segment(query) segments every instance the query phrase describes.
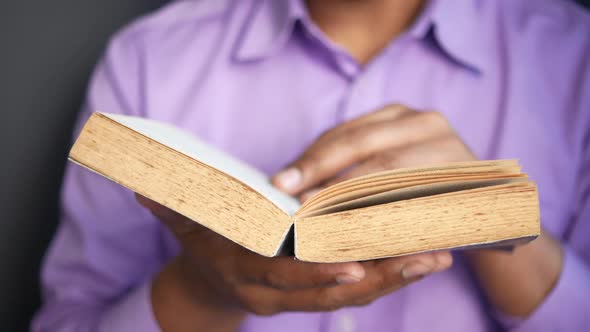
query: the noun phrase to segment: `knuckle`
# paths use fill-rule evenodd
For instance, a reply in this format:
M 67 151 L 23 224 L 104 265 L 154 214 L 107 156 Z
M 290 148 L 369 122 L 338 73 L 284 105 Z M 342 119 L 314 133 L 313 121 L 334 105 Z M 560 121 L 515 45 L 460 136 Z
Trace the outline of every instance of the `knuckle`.
M 421 121 L 424 121 L 426 124 L 437 128 L 442 127 L 446 127 L 448 126 L 448 122 L 447 120 L 440 112 L 436 111 L 426 111 L 421 113 Z
M 315 306 L 317 311 L 334 311 L 343 307 L 344 301 L 340 296 L 331 293 L 326 290 L 319 292 Z
M 319 158 L 316 151 L 310 151 L 305 153 L 295 166 L 304 174 L 306 174 L 308 177 L 313 175 L 318 167 L 319 163 Z
M 329 129 L 323 131 L 320 135 L 316 141 L 317 142 L 323 141 L 327 139 L 329 139 L 338 131 L 336 130 L 338 127 L 335 128 Z
M 409 108 L 404 105 L 397 103 L 393 103 L 395 104 L 388 105 L 385 109 L 389 111 L 398 112 L 404 112 L 409 111 Z
M 386 170 L 394 167 L 395 161 L 395 157 L 391 155 L 385 154 L 380 154 L 375 157 L 376 168 L 379 170 Z
M 455 148 L 459 147 L 464 147 L 463 143 L 457 136 L 453 135 L 446 135 L 445 137 L 441 138 L 440 139 L 440 145 L 444 147 L 446 150 L 455 151 L 461 151 Z
M 356 155 L 365 153 L 367 149 L 375 144 L 376 139 L 379 139 L 379 134 L 377 131 L 369 129 L 372 127 L 368 126 L 362 126 L 351 128 L 347 134 L 342 136 L 341 141 L 342 146 L 348 147 L 348 153 Z
M 382 275 L 379 275 L 374 278 L 376 278 L 374 284 L 375 289 L 379 291 L 384 291 L 391 287 L 391 283 L 389 282 L 388 278 Z
M 375 300 L 377 298 L 373 297 L 369 297 L 371 298 L 367 298 L 359 299 L 353 302 L 352 305 L 357 307 L 361 307 L 366 306 L 372 304 Z
M 261 316 L 270 316 L 278 313 L 278 308 L 271 303 L 267 303 L 267 301 L 261 300 L 258 296 L 249 290 L 245 290 L 238 287 L 236 295 L 241 306 L 245 311 Z
M 240 304 L 247 308 L 251 306 L 253 304 L 252 297 L 250 294 L 249 290 L 243 287 L 240 287 L 240 285 L 232 285 L 231 287 L 233 293 L 237 299 Z
M 325 303 L 327 304 L 317 306 L 317 307 L 315 311 L 332 312 L 342 308 L 342 305 L 339 305 L 335 303 Z
M 315 304 L 318 309 L 322 309 L 331 305 L 331 300 L 330 298 L 325 291 L 321 291 L 318 295 L 316 299 L 316 303 Z
M 221 272 L 223 274 L 224 278 L 230 279 L 234 279 L 235 278 L 235 274 L 230 272 L 233 272 L 233 268 L 235 264 L 231 258 L 227 257 L 223 257 L 220 259 L 215 259 L 212 264 L 214 269 L 217 271 Z
M 222 274 L 221 279 L 226 286 L 230 288 L 230 289 L 233 293 L 237 293 L 240 280 L 238 276 L 234 274 L 229 273 L 227 274 Z
M 249 311 L 258 316 L 271 316 L 276 314 L 279 312 L 274 307 L 266 305 L 262 305 L 258 304 L 253 307 Z
M 249 302 L 247 303 L 242 303 L 243 308 L 248 312 L 258 316 L 271 316 L 279 312 L 271 306 L 265 304 Z
M 447 134 L 442 137 L 438 138 L 439 144 L 443 146 L 447 146 L 454 145 L 458 143 L 458 138 L 453 135 Z
M 345 146 L 352 146 L 356 147 L 358 145 L 362 144 L 363 138 L 366 134 L 366 130 L 365 130 L 364 126 L 358 126 L 349 129 L 346 134 L 341 136 L 340 139 Z
M 316 286 L 321 286 L 327 283 L 328 282 L 326 276 L 325 276 L 323 271 L 321 265 L 314 265 L 310 271 L 309 279 L 311 283 L 312 284 Z M 328 281 L 332 281 L 331 277 Z
M 286 287 L 286 281 L 283 275 L 277 271 L 273 270 L 269 270 L 264 273 L 263 278 L 263 282 L 268 285 L 273 287 L 282 288 Z
M 224 285 L 225 289 L 224 296 L 228 297 L 229 301 L 234 304 L 238 304 L 239 306 L 246 307 L 253 303 L 250 296 L 246 295 L 241 289 L 240 284 L 231 284 L 229 285 Z

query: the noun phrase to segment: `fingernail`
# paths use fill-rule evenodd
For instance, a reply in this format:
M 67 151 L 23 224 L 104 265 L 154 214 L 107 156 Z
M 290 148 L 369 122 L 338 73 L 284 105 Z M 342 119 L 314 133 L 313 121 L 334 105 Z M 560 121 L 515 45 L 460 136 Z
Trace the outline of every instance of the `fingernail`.
M 442 253 L 442 252 L 436 254 L 437 265 L 433 272 L 439 272 L 448 268 L 452 265 L 453 261 L 452 255 L 447 253 Z
M 347 284 L 356 283 L 360 281 L 362 279 L 359 277 L 354 275 L 348 274 L 342 274 L 336 276 L 336 282 L 339 284 Z
M 277 175 L 276 180 L 281 187 L 286 190 L 290 191 L 296 189 L 300 183 L 302 179 L 302 175 L 300 170 L 296 168 L 292 167 L 285 170 L 281 172 Z
M 428 274 L 432 271 L 432 268 L 421 263 L 417 262 L 413 262 L 405 265 L 402 269 L 402 277 L 405 279 L 411 279 L 424 276 Z

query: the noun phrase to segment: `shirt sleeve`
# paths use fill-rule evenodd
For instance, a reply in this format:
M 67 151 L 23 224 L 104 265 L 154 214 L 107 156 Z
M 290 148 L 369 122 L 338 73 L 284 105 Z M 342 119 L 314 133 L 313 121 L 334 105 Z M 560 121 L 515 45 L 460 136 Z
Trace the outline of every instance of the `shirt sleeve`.
M 44 261 L 41 278 L 43 294 L 43 304 L 32 323 L 32 331 L 110 331 L 160 331 L 151 307 L 150 294 L 150 280 L 167 259 L 162 239 L 163 229 L 158 221 L 136 203 L 133 193 L 79 166 L 69 163 L 62 188 L 62 215 L 60 224 Z M 86 104 L 78 122 L 78 129 L 94 110 L 116 113 L 137 115 L 141 113 L 138 86 L 141 68 L 137 67 L 137 53 L 131 41 L 116 37 L 92 77 Z
M 500 313 L 496 313 L 498 318 L 507 331 L 516 332 L 549 331 L 586 331 L 590 325 L 590 302 L 587 295 L 590 294 L 590 269 L 586 261 L 577 255 L 575 251 L 567 245 L 564 249 L 564 257 L 563 270 L 557 283 L 546 299 L 533 314 L 526 319 L 521 319 Z
M 496 315 L 500 323 L 510 332 L 557 331 L 588 331 L 590 327 L 590 176 L 590 113 L 585 111 L 590 109 L 590 100 L 585 105 L 583 114 L 588 115 L 587 121 L 581 121 L 580 146 L 581 154 L 577 179 L 577 194 L 575 214 L 562 239 L 563 257 L 564 257 L 562 271 L 556 284 L 543 303 L 527 319 L 521 319 L 501 314 Z

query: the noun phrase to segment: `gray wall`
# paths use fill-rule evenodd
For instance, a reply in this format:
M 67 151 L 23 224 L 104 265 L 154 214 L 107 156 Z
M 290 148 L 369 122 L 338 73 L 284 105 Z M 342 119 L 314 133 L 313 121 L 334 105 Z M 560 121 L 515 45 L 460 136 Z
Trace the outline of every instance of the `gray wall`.
M 43 1 L 19 0 L 0 0 L 0 256 L 0 326 L 3 331 L 26 331 L 32 313 L 39 304 L 38 273 L 41 256 L 55 228 L 58 214 L 57 195 L 70 139 L 72 122 L 81 103 L 89 74 L 99 56 L 109 35 L 130 19 L 159 5 L 162 0 L 61 0 Z

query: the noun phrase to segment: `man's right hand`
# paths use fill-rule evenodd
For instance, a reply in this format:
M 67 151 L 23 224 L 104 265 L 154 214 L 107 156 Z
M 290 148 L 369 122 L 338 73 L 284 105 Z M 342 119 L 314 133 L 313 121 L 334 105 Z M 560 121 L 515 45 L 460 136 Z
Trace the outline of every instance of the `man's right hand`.
M 300 262 L 291 257 L 264 257 L 248 250 L 177 213 L 144 197 L 137 195 L 138 202 L 147 208 L 171 230 L 179 241 L 182 249 L 180 255 L 164 268 L 155 278 L 152 285 L 152 303 L 157 320 L 165 331 L 193 331 L 197 325 L 201 330 L 230 331 L 235 330 L 247 312 L 259 315 L 271 315 L 288 311 L 330 311 L 344 307 L 365 305 L 382 296 L 394 291 L 431 273 L 443 270 L 451 266 L 452 260 L 450 253 L 446 252 L 429 253 L 361 262 L 329 264 Z

